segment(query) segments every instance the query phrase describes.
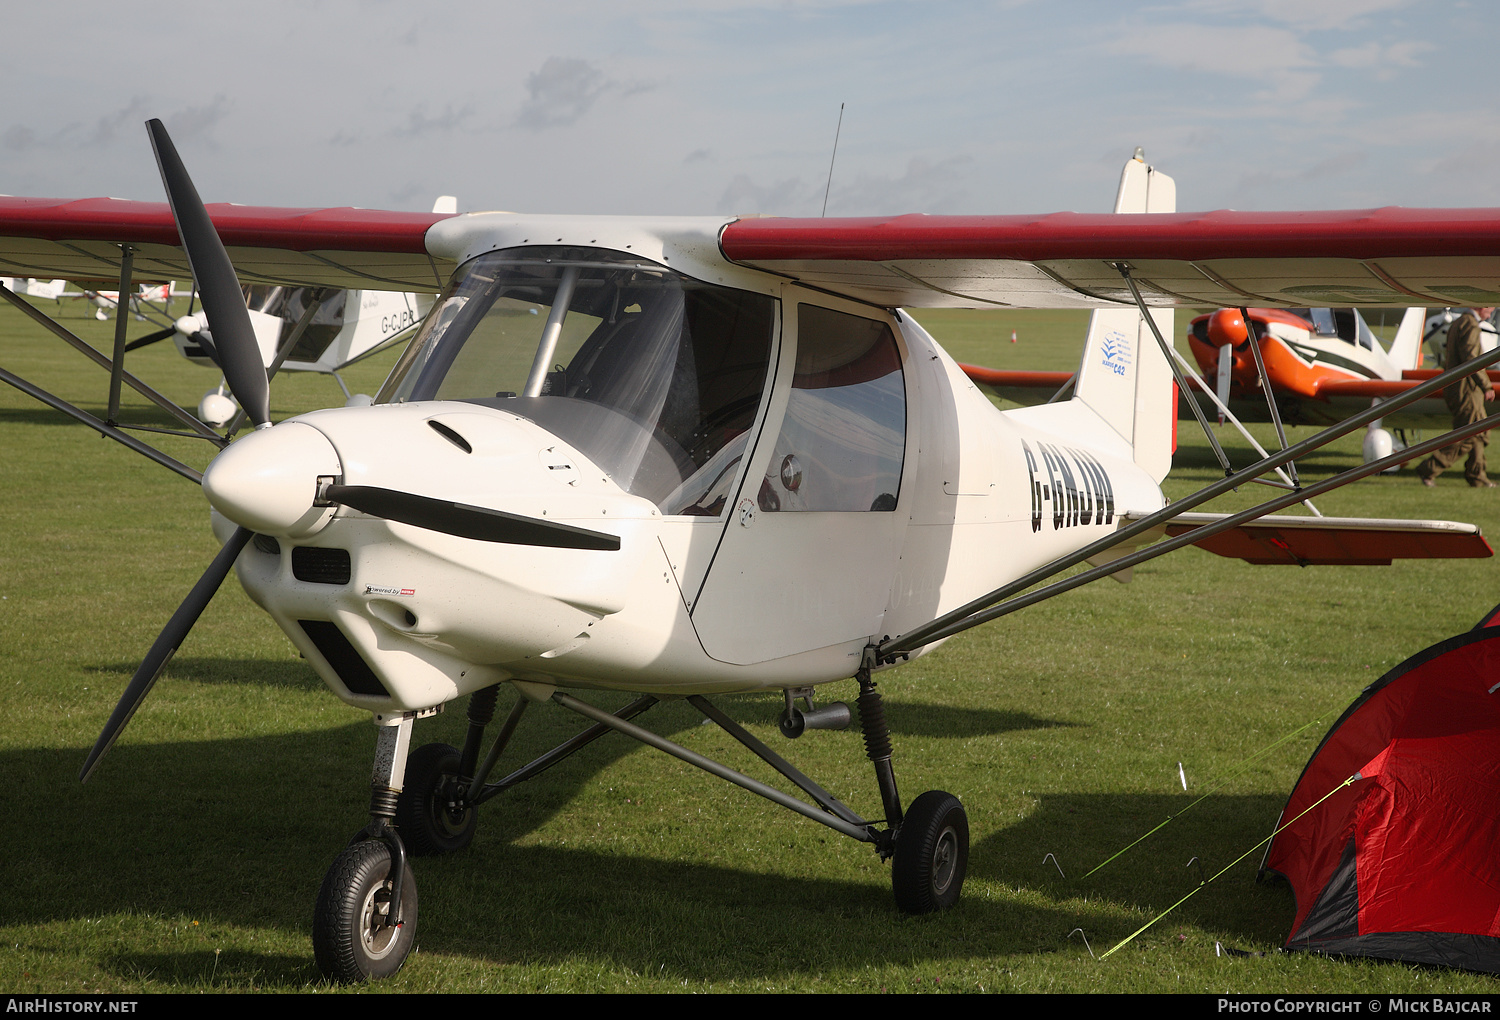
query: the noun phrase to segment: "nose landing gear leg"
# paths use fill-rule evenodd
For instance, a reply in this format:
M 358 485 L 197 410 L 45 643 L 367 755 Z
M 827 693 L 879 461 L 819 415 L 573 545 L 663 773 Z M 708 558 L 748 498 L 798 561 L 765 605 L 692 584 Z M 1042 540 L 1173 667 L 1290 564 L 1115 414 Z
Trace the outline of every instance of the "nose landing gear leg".
M 352 983 L 389 976 L 399 970 L 415 943 L 417 915 L 417 891 L 404 846 L 392 822 L 403 782 L 414 712 L 397 717 L 375 717 L 379 730 L 372 786 L 370 824 L 357 835 L 331 866 L 319 891 L 314 914 L 313 937 L 315 960 L 321 972 L 333 981 Z

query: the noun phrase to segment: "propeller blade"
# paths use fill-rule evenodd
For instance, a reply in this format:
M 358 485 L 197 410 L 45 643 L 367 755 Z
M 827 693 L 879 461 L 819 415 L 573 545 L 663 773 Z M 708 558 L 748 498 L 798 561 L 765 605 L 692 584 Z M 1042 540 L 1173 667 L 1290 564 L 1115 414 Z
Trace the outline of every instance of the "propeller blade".
M 208 318 L 219 362 L 231 391 L 257 427 L 269 423 L 269 388 L 268 379 L 237 275 L 206 210 L 161 121 L 153 119 L 146 123 L 169 202 Z
M 176 331 L 175 326 L 165 328 L 132 341 L 124 348 L 126 352 L 132 351 L 158 342 L 172 336 Z
M 241 526 L 228 540 L 183 602 L 174 613 L 136 671 L 80 771 L 80 782 L 86 782 L 104 755 L 109 750 L 152 688 L 157 679 L 225 579 L 238 556 L 254 533 Z
M 563 524 L 378 487 L 331 484 L 321 494 L 326 499 L 375 516 L 458 537 L 498 543 L 607 551 L 620 550 L 620 540 L 618 536 Z

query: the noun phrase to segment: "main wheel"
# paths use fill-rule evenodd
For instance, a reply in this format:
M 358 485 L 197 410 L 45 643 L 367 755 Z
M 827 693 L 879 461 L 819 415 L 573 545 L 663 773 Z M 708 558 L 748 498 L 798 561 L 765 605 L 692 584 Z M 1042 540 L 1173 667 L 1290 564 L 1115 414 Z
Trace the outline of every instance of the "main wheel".
M 317 897 L 313 929 L 313 943 L 317 967 L 327 978 L 348 984 L 390 976 L 399 970 L 414 945 L 417 920 L 417 888 L 409 866 L 405 868 L 402 882 L 400 926 L 390 926 L 392 881 L 390 849 L 380 840 L 363 840 L 342 851 L 327 874 Z
M 958 798 L 943 791 L 929 791 L 918 796 L 906 813 L 898 834 L 892 869 L 893 892 L 898 906 L 905 913 L 920 914 L 950 908 L 959 897 L 966 872 L 969 836 L 966 814 Z
M 435 743 L 421 746 L 409 755 L 402 791 L 398 797 L 394 821 L 408 852 L 417 856 L 435 856 L 463 850 L 471 841 L 477 825 L 478 815 L 476 807 L 460 803 L 456 797 L 461 759 L 459 751 L 450 745 Z

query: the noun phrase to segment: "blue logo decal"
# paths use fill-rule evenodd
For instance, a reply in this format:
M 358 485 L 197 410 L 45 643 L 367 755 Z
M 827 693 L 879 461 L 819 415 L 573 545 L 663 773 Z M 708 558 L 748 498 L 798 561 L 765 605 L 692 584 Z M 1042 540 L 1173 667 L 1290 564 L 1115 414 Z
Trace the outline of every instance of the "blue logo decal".
M 1125 376 L 1126 368 L 1132 363 L 1132 352 L 1129 339 L 1125 334 L 1117 330 L 1111 330 L 1104 335 L 1102 344 L 1103 356 L 1102 365 L 1117 376 Z

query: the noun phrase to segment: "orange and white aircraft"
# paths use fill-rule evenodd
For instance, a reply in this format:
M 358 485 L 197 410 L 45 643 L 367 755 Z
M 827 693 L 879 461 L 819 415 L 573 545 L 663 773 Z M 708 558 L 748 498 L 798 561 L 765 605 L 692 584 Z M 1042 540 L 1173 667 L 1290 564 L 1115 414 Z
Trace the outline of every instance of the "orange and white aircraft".
M 1328 425 L 1369 407 L 1373 400 L 1400 394 L 1438 374 L 1438 369 L 1421 368 L 1423 343 L 1447 325 L 1436 317 L 1425 322 L 1424 307 L 1407 307 L 1389 349 L 1379 341 L 1357 308 L 1224 308 L 1192 319 L 1185 338 L 1201 374 L 1188 382 L 1205 414 L 1223 419 L 1226 410 L 1241 421 L 1272 421 L 1276 416 L 1287 425 Z M 998 370 L 964 364 L 968 377 L 995 393 L 1028 404 L 1045 398 L 1071 382 L 1071 373 Z M 1366 437 L 1366 460 L 1389 455 L 1397 446 L 1384 426 L 1400 428 L 1442 427 L 1452 418 L 1439 394 L 1415 402 L 1370 427 Z M 1246 321 L 1254 328 L 1257 349 L 1252 349 Z M 1266 397 L 1268 388 L 1275 400 L 1275 416 Z M 1193 417 L 1185 404 L 1179 410 L 1180 417 Z
M 1126 162 L 1114 215 L 765 219 L 402 213 L 204 205 L 159 121 L 148 125 L 170 203 L 0 198 L 0 259 L 26 276 L 97 276 L 101 260 L 158 277 L 195 278 L 229 385 L 256 429 L 222 450 L 203 475 L 2 368 L 0 378 L 203 486 L 223 548 L 147 654 L 83 766 L 93 772 L 231 569 L 340 699 L 369 711 L 377 729 L 369 823 L 332 864 L 314 908 L 313 950 L 324 973 L 348 982 L 393 973 L 414 945 L 418 901 L 407 855 L 458 852 L 472 839 L 481 806 L 605 732 L 622 732 L 876 849 L 891 864 L 895 902 L 909 913 L 950 907 L 964 884 L 969 830 L 960 799 L 936 789 L 905 801 L 896 783 L 889 729 L 875 677 L 961 631 L 1189 543 L 1239 542 L 1229 553 L 1271 562 L 1384 562 L 1401 555 L 1490 556 L 1476 527 L 1439 521 L 1357 521 L 1264 515 L 1386 466 L 1381 461 L 1296 489 L 1234 516 L 1193 509 L 1375 418 L 1378 407 L 1169 504 L 1159 484 L 1170 470 L 1177 419 L 1169 354 L 1174 306 L 1226 304 L 1247 293 L 1300 306 L 1308 287 L 1364 286 L 1393 302 L 1453 287 L 1499 299 L 1500 209 L 1176 214 L 1173 181 L 1136 158 Z M 241 283 L 442 292 L 371 406 L 327 409 L 272 423 L 264 362 L 245 308 Z M 1000 412 L 902 307 L 998 306 L 1096 308 L 1071 400 Z M 850 708 L 823 700 L 819 686 L 851 677 L 879 798 L 861 813 L 799 771 L 709 699 L 744 692 L 782 692 L 784 735 L 847 724 Z M 770 764 L 800 796 L 740 774 L 632 721 L 663 698 L 682 698 Z M 527 706 L 538 703 L 583 716 L 591 727 L 546 755 L 491 778 Z M 466 746 L 411 745 L 415 721 L 469 696 Z M 638 698 L 612 714 L 580 696 L 590 691 L 634 691 Z M 483 737 L 503 692 L 514 696 L 508 719 L 488 747 Z M 0 292 L 55 335 L 60 328 L 24 299 Z M 114 386 L 133 384 L 119 357 L 104 360 Z M 1448 381 L 1440 377 L 1392 402 L 1419 397 Z M 1085 561 L 1094 568 L 1035 586 Z

